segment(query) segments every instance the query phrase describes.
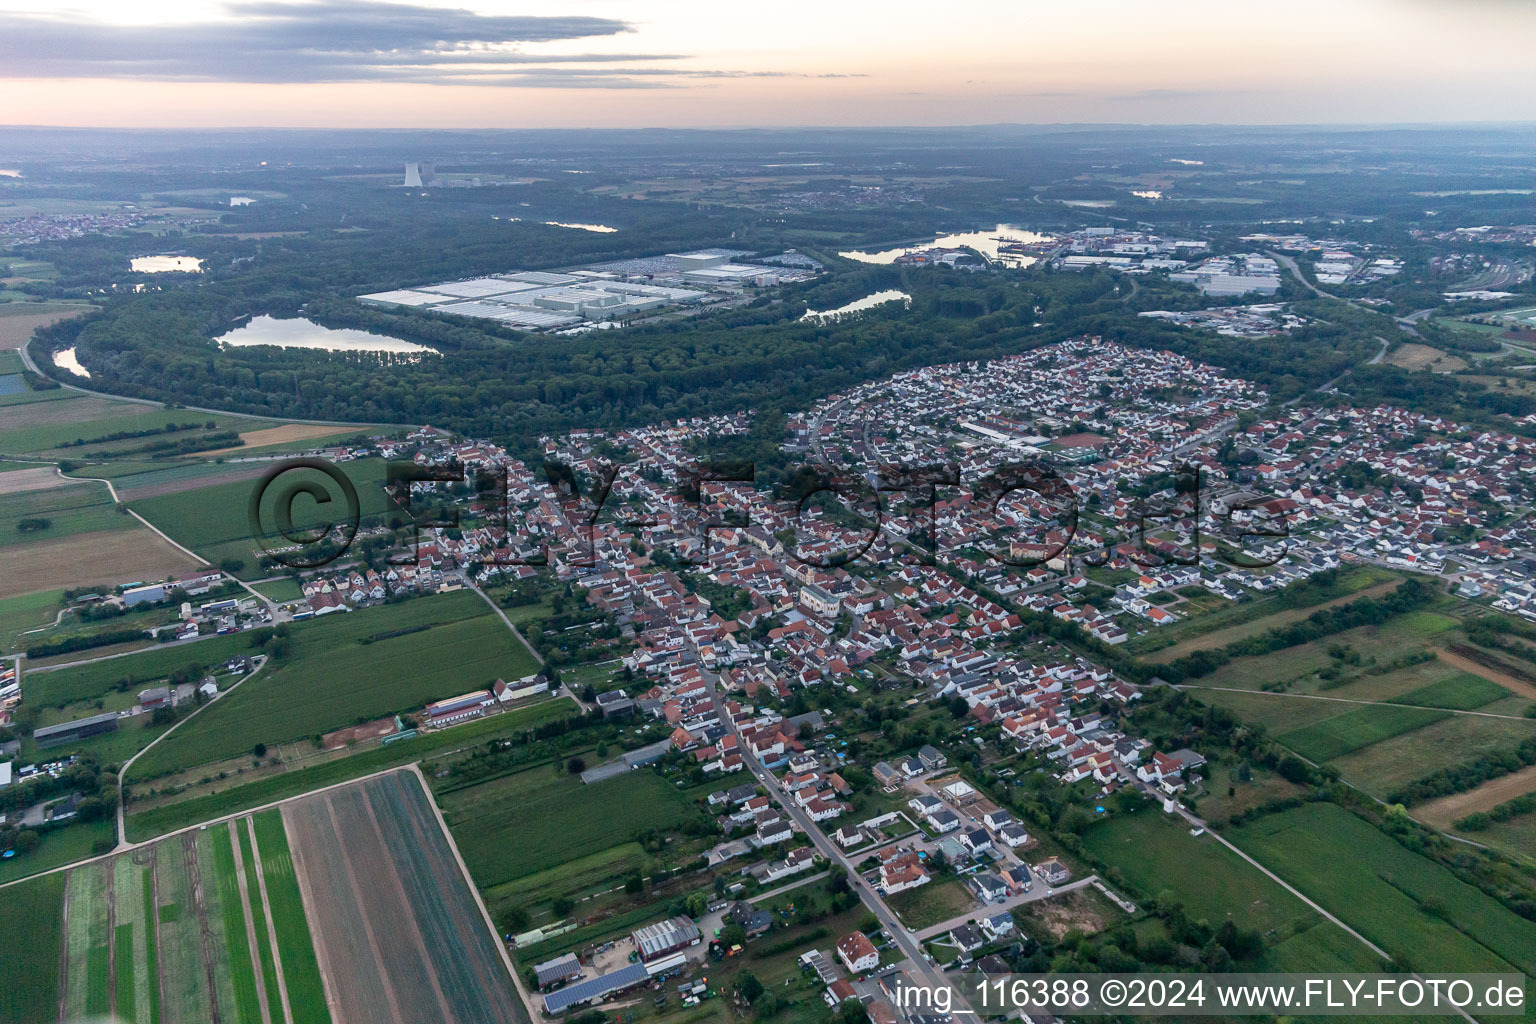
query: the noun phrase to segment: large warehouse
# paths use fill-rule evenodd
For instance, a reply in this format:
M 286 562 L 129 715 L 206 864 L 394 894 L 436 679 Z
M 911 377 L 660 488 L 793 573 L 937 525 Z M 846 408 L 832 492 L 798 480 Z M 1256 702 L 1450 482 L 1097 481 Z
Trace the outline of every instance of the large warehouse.
M 634 316 L 702 303 L 714 297 L 713 292 L 739 292 L 743 286 L 768 287 L 815 277 L 814 271 L 790 267 L 732 263 L 732 259 L 752 255 L 740 250 L 708 249 L 694 252 L 607 262 L 565 272 L 519 271 L 360 295 L 359 301 L 368 305 L 413 309 L 492 321 L 520 330 L 555 330 L 576 327 L 590 322 L 615 323 Z

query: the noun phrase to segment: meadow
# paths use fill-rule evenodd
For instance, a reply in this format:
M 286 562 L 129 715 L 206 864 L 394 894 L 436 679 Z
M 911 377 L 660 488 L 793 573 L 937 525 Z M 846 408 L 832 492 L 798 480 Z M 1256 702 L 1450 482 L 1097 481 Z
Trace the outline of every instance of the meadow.
M 1279 971 L 1358 971 L 1375 969 L 1379 959 L 1365 946 L 1321 916 L 1210 836 L 1193 837 L 1182 819 L 1168 817 L 1150 808 L 1132 814 L 1116 816 L 1095 825 L 1082 837 L 1087 850 L 1113 867 L 1140 898 L 1173 896 L 1193 920 L 1204 920 L 1213 927 L 1230 918 L 1239 928 L 1261 932 L 1265 943 L 1263 969 Z
M 531 655 L 476 594 L 463 591 L 323 617 L 293 626 L 291 653 L 201 712 L 193 726 L 175 732 L 133 765 L 136 782 L 241 754 L 258 742 L 273 746 L 395 713 L 414 712 L 427 702 L 490 686 L 498 677 L 519 678 L 537 669 Z
M 640 770 L 586 786 L 575 776 L 542 765 L 460 789 L 439 793 L 438 802 L 478 886 L 482 890 L 632 842 L 639 831 L 676 829 L 686 817 L 687 801 L 674 785 L 650 771 Z
M 1533 973 L 1536 962 L 1536 922 L 1521 918 L 1478 889 L 1459 880 L 1449 870 L 1405 848 L 1367 822 L 1335 804 L 1313 803 L 1266 817 L 1231 831 L 1230 838 L 1257 859 L 1391 954 L 1398 964 L 1433 973 L 1468 971 Z

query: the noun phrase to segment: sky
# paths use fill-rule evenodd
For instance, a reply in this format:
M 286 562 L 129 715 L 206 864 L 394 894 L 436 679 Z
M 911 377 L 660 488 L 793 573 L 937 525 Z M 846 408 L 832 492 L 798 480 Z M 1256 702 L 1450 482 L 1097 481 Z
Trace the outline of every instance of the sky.
M 154 127 L 538 128 L 945 125 L 1009 123 L 1402 123 L 1536 120 L 1536 75 L 1531 74 L 1536 5 L 1525 0 L 1070 0 L 972 0 L 966 3 L 846 0 L 545 0 L 541 4 L 512 0 L 315 0 L 311 2 L 166 0 L 0 0 L 0 121 L 16 124 Z

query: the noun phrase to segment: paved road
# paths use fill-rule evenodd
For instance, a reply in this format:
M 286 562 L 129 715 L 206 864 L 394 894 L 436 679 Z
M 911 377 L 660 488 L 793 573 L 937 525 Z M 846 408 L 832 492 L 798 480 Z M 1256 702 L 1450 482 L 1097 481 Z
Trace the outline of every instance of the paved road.
M 970 1007 L 962 990 L 951 982 L 925 955 L 917 938 L 907 929 L 874 889 L 863 879 L 844 855 L 826 836 L 808 814 L 784 793 L 777 780 L 752 754 L 746 743 L 740 743 L 739 748 L 746 766 L 773 800 L 805 834 L 819 854 L 829 863 L 841 866 L 848 872 L 848 879 L 855 892 L 907 958 L 909 971 L 917 982 L 934 990 L 949 988 L 953 993 L 954 1017 L 972 1024 L 979 1024 L 979 1018 Z M 714 673 L 704 672 L 712 703 L 724 726 L 739 737 L 735 724 L 728 715 L 718 691 Z
M 223 698 L 237 687 L 262 671 L 268 662 L 266 655 L 258 655 L 252 670 L 212 700 L 200 706 L 180 720 L 123 763 L 118 772 L 118 793 L 116 819 L 118 852 L 133 848 L 126 839 L 124 799 L 124 781 L 129 769 L 137 760 L 163 740 L 204 710 Z
M 1042 882 L 1037 882 L 1028 890 L 994 903 L 990 903 L 978 910 L 974 910 L 920 930 L 915 934 L 919 940 L 926 940 L 944 934 L 961 925 L 969 923 L 1043 899 L 1089 886 L 1099 881 L 1097 874 L 1086 877 L 1053 889 Z

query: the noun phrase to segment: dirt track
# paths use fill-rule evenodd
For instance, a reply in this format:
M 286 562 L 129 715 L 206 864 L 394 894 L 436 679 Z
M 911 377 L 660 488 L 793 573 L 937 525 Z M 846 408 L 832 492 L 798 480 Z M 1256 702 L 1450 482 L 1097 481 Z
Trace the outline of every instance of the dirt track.
M 1442 829 L 1449 829 L 1454 821 L 1475 812 L 1486 811 L 1503 802 L 1536 790 L 1536 764 L 1505 776 L 1490 781 L 1472 790 L 1434 799 L 1410 810 L 1414 818 Z

